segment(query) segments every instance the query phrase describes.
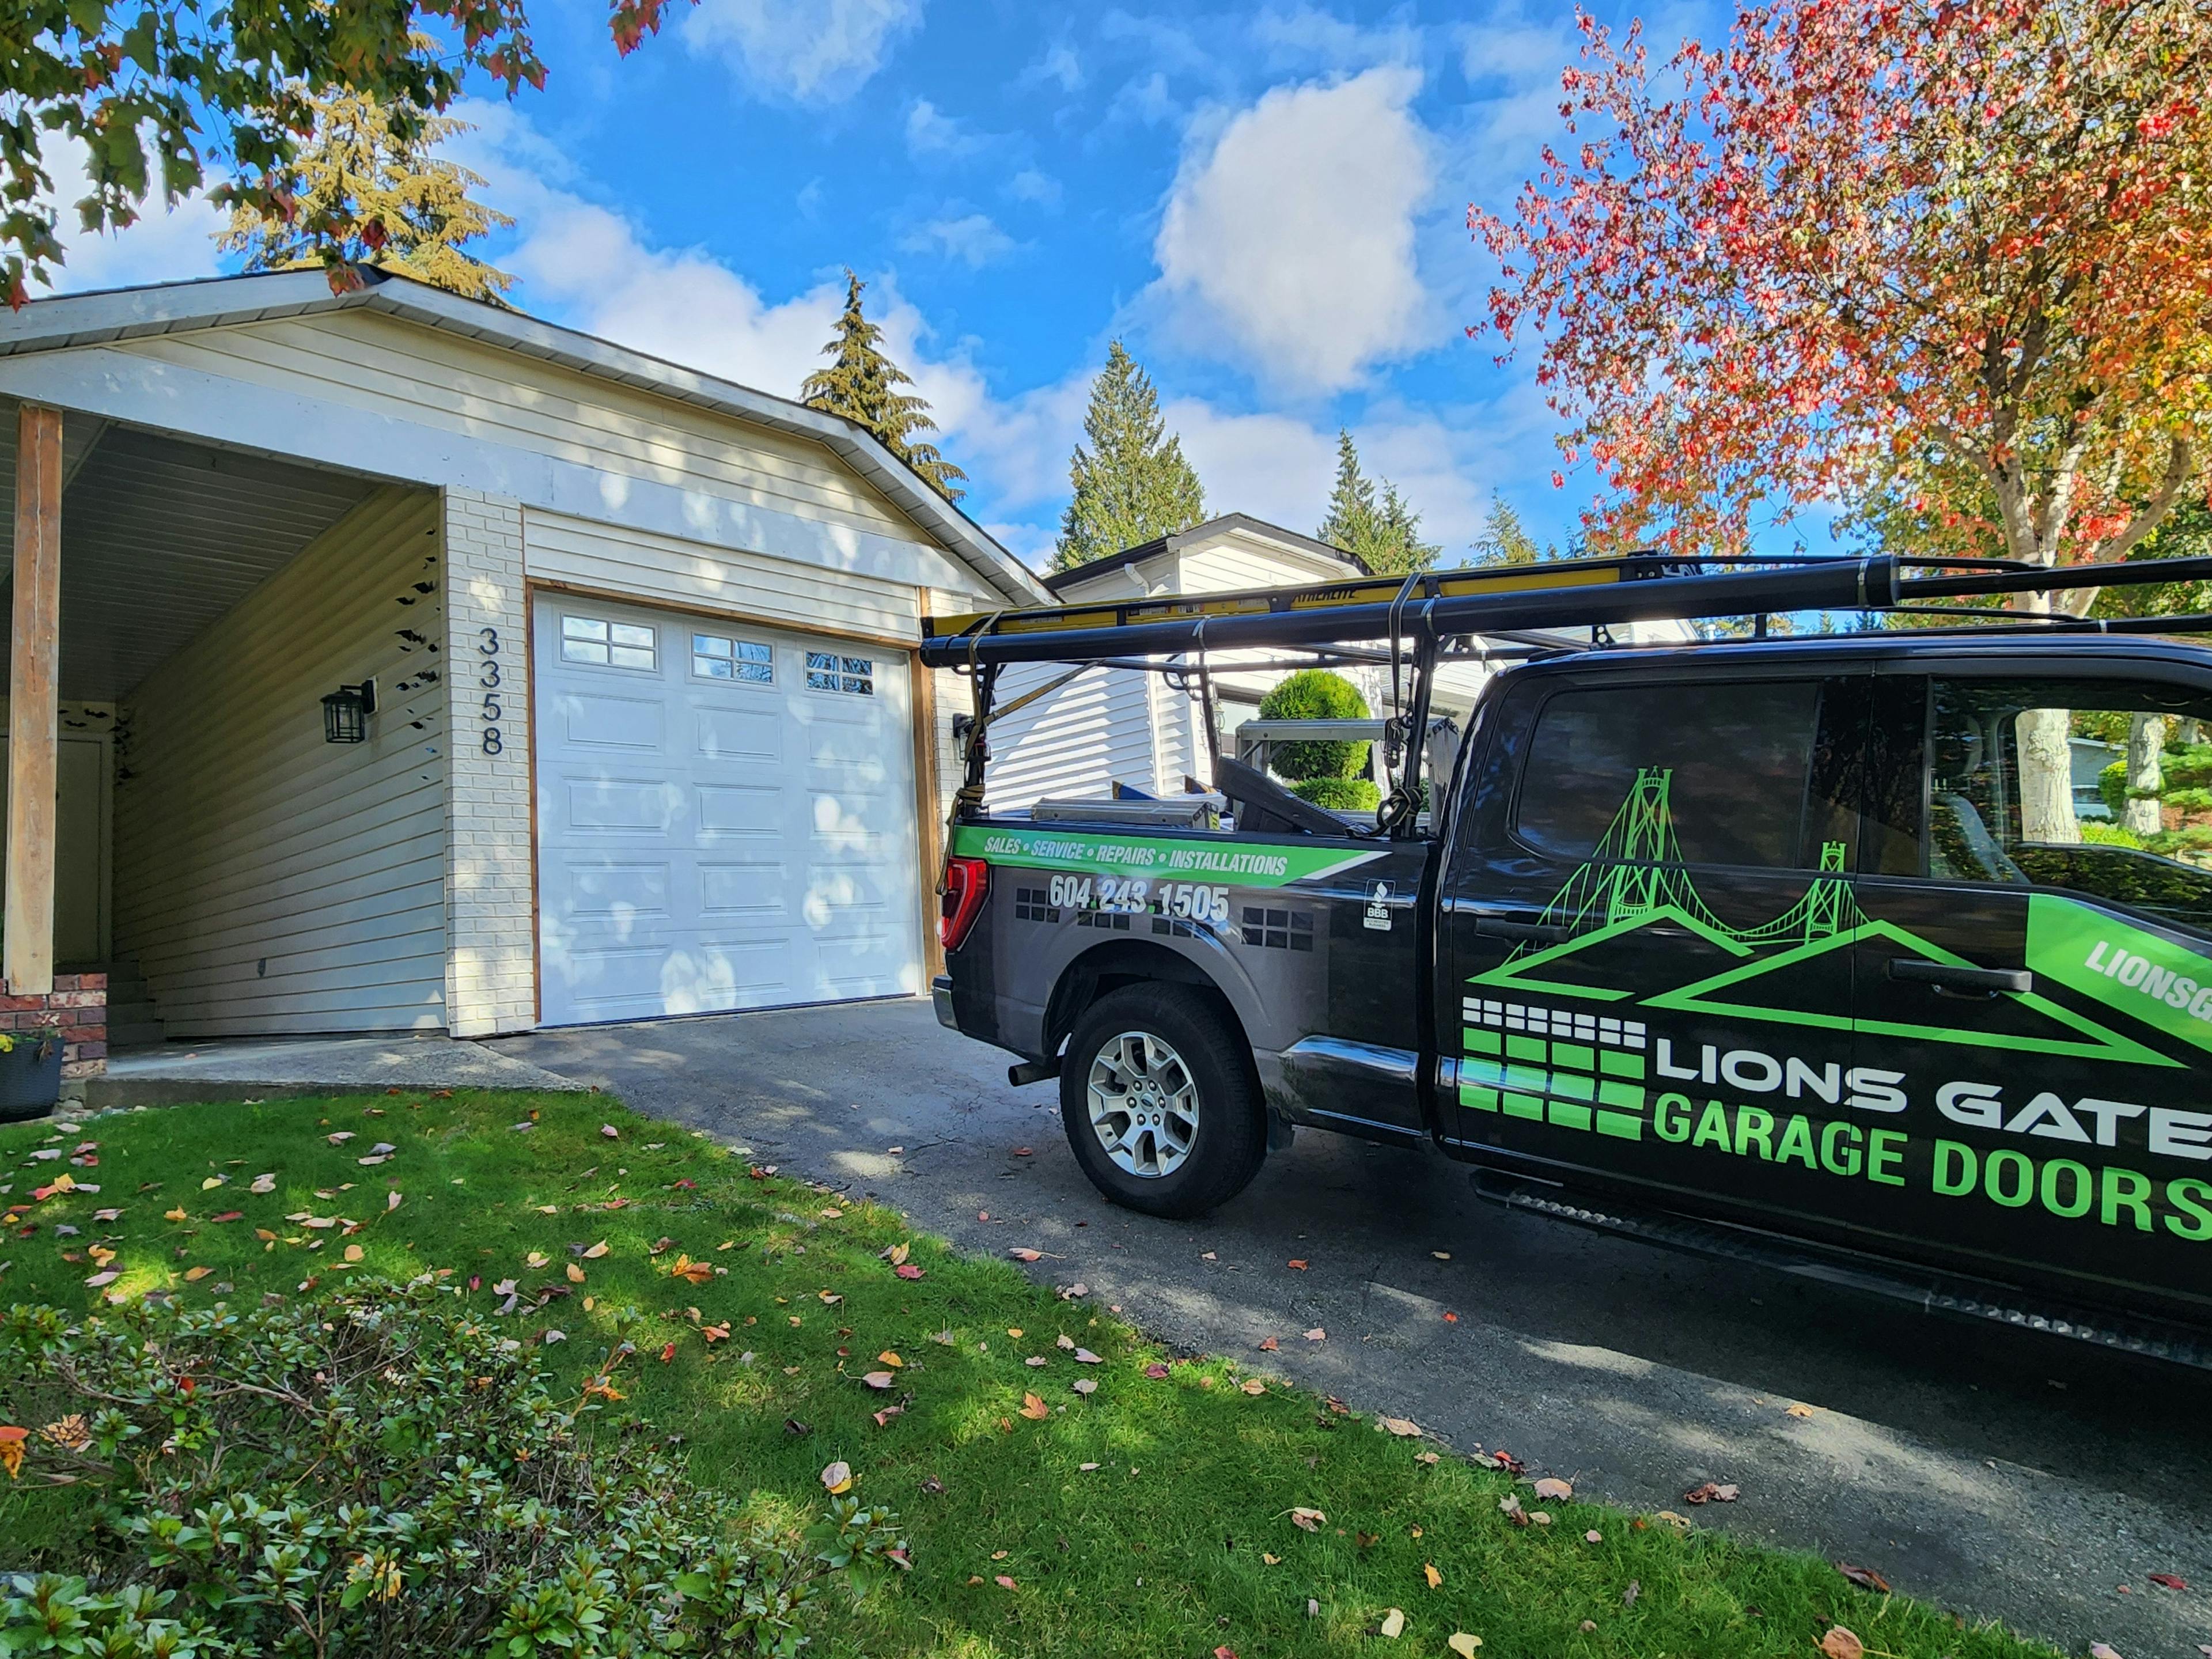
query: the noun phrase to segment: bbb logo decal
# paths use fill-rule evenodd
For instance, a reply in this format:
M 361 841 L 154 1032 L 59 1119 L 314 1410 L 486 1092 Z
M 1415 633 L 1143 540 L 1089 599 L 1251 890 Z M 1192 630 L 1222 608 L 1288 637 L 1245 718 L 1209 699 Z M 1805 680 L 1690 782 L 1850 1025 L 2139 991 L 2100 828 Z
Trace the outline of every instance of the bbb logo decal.
M 1389 882 L 1378 881 L 1373 884 L 1369 901 L 1364 914 L 1363 925 L 1367 930 L 1390 931 L 1392 924 L 1389 904 L 1391 890 Z

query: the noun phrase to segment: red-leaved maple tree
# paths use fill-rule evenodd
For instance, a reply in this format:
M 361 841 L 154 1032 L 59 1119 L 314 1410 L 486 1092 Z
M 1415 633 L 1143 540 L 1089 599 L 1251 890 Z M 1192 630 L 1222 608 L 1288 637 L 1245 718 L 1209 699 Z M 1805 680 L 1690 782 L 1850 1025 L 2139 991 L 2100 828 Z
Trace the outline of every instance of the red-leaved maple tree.
M 1541 173 L 1504 216 L 1470 208 L 1469 228 L 1500 261 L 1489 322 L 1511 349 L 1539 342 L 1538 379 L 1570 428 L 1560 441 L 1570 466 L 1587 457 L 1601 483 L 1585 522 L 1598 545 L 1649 537 L 1680 548 L 1743 549 L 1759 520 L 1812 504 L 1950 488 L 1960 500 L 1922 518 L 1954 533 L 1954 550 L 2001 550 L 2047 565 L 2124 556 L 2203 475 L 2212 448 L 2212 0 L 1779 0 L 1740 9 L 1724 46 L 1688 42 L 1662 64 L 1649 55 L 1638 25 L 1618 35 L 1584 14 L 1583 60 L 1562 75 L 1569 144 L 1546 148 Z

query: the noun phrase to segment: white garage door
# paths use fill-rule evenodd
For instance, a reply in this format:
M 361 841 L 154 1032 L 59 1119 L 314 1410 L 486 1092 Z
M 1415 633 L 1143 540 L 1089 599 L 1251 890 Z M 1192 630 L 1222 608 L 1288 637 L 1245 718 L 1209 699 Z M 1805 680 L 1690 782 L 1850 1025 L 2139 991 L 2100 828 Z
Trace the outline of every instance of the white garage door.
M 918 860 L 908 673 L 904 654 L 879 647 L 558 596 L 543 596 L 535 617 L 542 1017 L 550 1024 L 628 1019 L 913 993 L 921 988 Z

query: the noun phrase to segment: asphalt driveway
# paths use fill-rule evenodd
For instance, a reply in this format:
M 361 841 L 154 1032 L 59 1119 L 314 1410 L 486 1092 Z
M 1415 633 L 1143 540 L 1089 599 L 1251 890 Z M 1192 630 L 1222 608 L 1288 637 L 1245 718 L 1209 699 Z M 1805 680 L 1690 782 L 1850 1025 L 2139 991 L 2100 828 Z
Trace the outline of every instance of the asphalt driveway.
M 1738 1267 L 1672 1255 L 1478 1202 L 1463 1170 L 1437 1157 L 1302 1132 L 1243 1196 L 1202 1224 L 1162 1222 L 1107 1206 L 1080 1175 L 1060 1134 L 1055 1085 L 1009 1088 L 1002 1056 L 939 1028 L 926 1001 L 899 1002 L 538 1033 L 496 1043 L 498 1052 L 606 1089 L 644 1112 L 707 1130 L 765 1161 L 884 1200 L 963 1245 L 999 1255 L 1018 1244 L 1050 1253 L 1029 1271 L 1054 1284 L 1079 1281 L 1158 1337 L 1185 1349 L 1247 1353 L 1273 1336 L 1267 1367 L 1356 1406 L 1409 1415 L 1460 1450 L 1501 1449 L 1628 1508 L 1686 1511 L 1682 1493 L 1706 1480 L 1735 1484 L 1741 1499 L 1697 1511 L 1700 1524 L 1877 1569 L 1898 1588 L 2080 1651 L 2104 1641 L 2130 1659 L 2204 1659 L 2212 1645 L 2212 1378 L 2014 1331 L 1937 1319 Z M 2184 1592 L 2154 1586 L 2150 1573 L 2181 1576 Z

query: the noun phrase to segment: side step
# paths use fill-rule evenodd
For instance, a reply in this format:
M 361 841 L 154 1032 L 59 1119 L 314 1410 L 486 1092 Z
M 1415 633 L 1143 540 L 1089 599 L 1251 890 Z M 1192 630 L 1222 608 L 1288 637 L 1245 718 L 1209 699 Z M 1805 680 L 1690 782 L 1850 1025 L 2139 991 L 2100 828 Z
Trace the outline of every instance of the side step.
M 2157 1320 L 2028 1304 L 2025 1294 L 2010 1287 L 1929 1273 L 1758 1231 L 1627 1206 L 1565 1188 L 1483 1170 L 1473 1176 L 1477 1196 L 1509 1208 L 1683 1252 L 1731 1260 L 1911 1305 L 1927 1312 L 1979 1319 L 2199 1369 L 2212 1370 L 2212 1334 Z

